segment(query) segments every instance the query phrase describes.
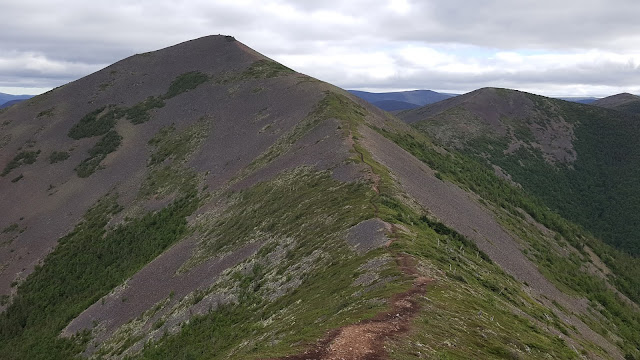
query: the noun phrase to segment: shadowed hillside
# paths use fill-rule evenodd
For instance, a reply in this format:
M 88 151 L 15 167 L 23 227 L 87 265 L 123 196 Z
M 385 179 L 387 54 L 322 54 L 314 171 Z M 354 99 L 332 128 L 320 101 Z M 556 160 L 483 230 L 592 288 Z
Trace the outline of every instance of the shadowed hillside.
M 431 136 L 439 142 L 486 160 L 495 167 L 497 172 L 544 200 L 549 206 L 620 248 L 636 254 L 640 253 L 640 188 L 634 181 L 640 170 L 640 154 L 634 139 L 640 136 L 639 120 L 632 115 L 510 90 L 486 88 L 422 108 L 401 113 L 400 117 Z
M 640 114 L 640 96 L 635 95 L 627 93 L 623 93 L 614 95 L 592 102 L 591 105 L 593 105 L 611 109 L 626 112 L 637 114 Z
M 255 52 L 230 36 L 210 36 L 128 58 L 86 77 L 0 111 L 0 236 L 0 349 L 5 359 L 133 358 L 154 359 L 293 359 L 470 358 L 627 358 L 640 355 L 638 263 L 541 205 L 540 200 L 503 180 L 453 147 L 449 152 L 407 124 L 342 90 L 294 71 Z M 548 139 L 541 147 L 556 164 L 576 157 L 566 142 Z M 498 122 L 480 126 L 478 132 L 512 131 Z M 450 136 L 441 128 L 444 138 L 461 144 L 475 139 Z M 515 105 L 503 108 L 506 113 L 517 111 Z

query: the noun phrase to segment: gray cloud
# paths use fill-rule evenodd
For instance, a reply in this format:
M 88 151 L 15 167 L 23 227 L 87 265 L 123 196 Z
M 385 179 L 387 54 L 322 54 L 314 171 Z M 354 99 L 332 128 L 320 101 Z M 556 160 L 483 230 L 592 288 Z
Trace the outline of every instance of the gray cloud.
M 32 0 L 3 4 L 3 21 L 0 26 L 0 87 L 53 87 L 85 75 L 132 54 L 153 50 L 201 36 L 220 33 L 232 35 L 257 50 L 298 70 L 345 87 L 375 89 L 428 88 L 461 92 L 484 86 L 506 86 L 553 95 L 575 92 L 639 91 L 640 24 L 635 17 L 640 11 L 640 2 L 633 0 L 544 0 L 418 1 L 328 0 L 323 2 L 286 0 L 258 1 L 241 0 L 231 1 L 132 1 L 117 0 L 106 2 Z M 513 59 L 496 57 L 500 52 L 514 52 Z

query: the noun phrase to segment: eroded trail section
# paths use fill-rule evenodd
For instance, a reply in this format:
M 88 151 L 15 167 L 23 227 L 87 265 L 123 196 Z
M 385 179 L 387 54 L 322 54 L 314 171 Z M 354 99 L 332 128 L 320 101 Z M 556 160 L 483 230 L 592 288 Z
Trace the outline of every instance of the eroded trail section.
M 378 314 L 373 319 L 367 320 L 331 331 L 321 340 L 312 347 L 303 353 L 276 359 L 279 360 L 362 360 L 385 359 L 387 355 L 383 344 L 390 338 L 409 331 L 410 322 L 419 312 L 419 306 L 418 297 L 425 293 L 428 285 L 432 280 L 428 278 L 418 276 L 412 259 L 409 255 L 401 254 L 396 256 L 396 261 L 400 269 L 407 274 L 415 277 L 413 285 L 410 289 L 392 297 L 390 310 Z

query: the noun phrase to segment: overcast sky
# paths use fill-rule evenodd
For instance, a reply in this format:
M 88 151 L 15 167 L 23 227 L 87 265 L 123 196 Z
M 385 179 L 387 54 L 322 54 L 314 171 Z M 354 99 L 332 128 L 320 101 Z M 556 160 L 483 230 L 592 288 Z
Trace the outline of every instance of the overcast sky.
M 89 74 L 127 56 L 161 48 L 194 38 L 212 34 L 228 34 L 258 51 L 298 71 L 345 88 L 378 91 L 424 89 L 461 93 L 487 86 L 508 87 L 550 96 L 605 96 L 621 92 L 640 93 L 640 1 L 636 0 L 331 0 L 316 1 L 290 0 L 233 0 L 229 1 L 193 0 L 125 0 L 101 1 L 71 0 L 3 0 L 0 5 L 0 93 L 39 93 Z

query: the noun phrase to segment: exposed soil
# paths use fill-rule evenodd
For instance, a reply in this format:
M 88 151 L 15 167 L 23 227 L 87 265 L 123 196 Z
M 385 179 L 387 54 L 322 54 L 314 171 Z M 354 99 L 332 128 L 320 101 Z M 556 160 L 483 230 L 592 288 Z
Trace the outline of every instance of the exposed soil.
M 372 319 L 362 321 L 356 324 L 346 326 L 330 331 L 325 337 L 303 353 L 280 358 L 279 360 L 344 360 L 348 359 L 361 360 L 386 359 L 387 355 L 384 344 L 389 339 L 407 332 L 410 328 L 410 321 L 418 314 L 420 307 L 417 298 L 426 292 L 427 286 L 431 283 L 431 279 L 419 276 L 412 257 L 406 254 L 398 254 L 395 258 L 398 266 L 404 273 L 415 277 L 413 286 L 408 290 L 392 297 L 389 310 L 378 314 Z

